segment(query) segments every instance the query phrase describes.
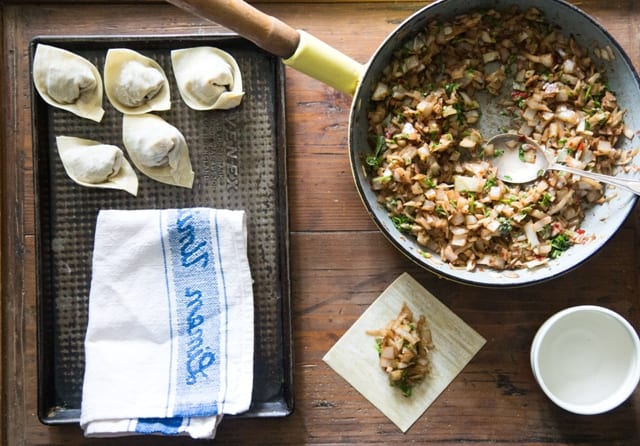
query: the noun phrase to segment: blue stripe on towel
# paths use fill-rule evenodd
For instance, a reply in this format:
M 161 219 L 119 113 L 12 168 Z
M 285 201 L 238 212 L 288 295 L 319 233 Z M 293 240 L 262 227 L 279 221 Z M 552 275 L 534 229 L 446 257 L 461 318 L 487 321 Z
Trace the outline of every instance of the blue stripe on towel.
M 179 429 L 182 425 L 183 419 L 182 417 L 175 417 L 171 418 L 141 418 L 137 420 L 135 432 L 143 434 L 152 434 L 175 435 L 180 434 Z
M 177 342 L 175 399 L 173 414 L 183 416 L 196 416 L 215 415 L 218 411 L 216 400 L 220 390 L 220 329 L 221 299 L 217 267 L 218 258 L 213 254 L 217 248 L 217 240 L 212 238 L 209 209 L 189 209 L 167 210 L 168 241 L 170 248 L 170 262 L 173 274 L 172 284 L 174 288 L 176 317 L 172 323 Z

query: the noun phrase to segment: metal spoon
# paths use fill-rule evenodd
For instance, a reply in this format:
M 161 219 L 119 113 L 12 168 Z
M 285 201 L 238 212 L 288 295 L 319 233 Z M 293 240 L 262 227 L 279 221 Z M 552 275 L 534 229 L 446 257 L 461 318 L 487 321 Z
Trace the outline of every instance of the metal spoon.
M 554 170 L 568 172 L 600 182 L 615 185 L 640 195 L 640 181 L 600 174 L 570 167 L 557 163 L 549 158 L 544 149 L 534 141 L 526 136 L 514 134 L 500 134 L 493 137 L 487 142 L 494 146 L 494 157 L 492 161 L 493 166 L 497 168 L 497 177 L 508 183 L 518 184 L 530 182 L 542 175 L 547 170 Z

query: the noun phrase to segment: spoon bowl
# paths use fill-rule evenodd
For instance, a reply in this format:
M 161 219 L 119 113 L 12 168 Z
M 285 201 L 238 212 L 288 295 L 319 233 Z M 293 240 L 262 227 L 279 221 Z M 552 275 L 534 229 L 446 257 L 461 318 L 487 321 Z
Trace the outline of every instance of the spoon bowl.
M 494 157 L 492 161 L 493 166 L 497 168 L 496 176 L 505 182 L 515 184 L 528 183 L 543 175 L 548 170 L 561 171 L 577 175 L 603 183 L 614 185 L 630 191 L 640 196 L 640 181 L 596 173 L 563 165 L 555 162 L 539 144 L 529 137 L 517 134 L 506 133 L 496 135 L 488 141 L 488 145 L 492 145 L 494 149 Z

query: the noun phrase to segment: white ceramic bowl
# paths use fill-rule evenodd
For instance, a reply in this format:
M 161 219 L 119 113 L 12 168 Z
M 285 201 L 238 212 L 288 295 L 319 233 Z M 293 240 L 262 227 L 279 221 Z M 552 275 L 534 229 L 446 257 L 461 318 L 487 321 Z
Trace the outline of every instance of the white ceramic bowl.
M 554 403 L 568 411 L 579 414 L 597 414 L 609 411 L 623 403 L 635 390 L 640 380 L 640 340 L 634 328 L 620 315 L 606 308 L 588 305 L 568 308 L 552 316 L 540 328 L 534 338 L 531 350 L 531 363 L 534 376 L 544 392 Z

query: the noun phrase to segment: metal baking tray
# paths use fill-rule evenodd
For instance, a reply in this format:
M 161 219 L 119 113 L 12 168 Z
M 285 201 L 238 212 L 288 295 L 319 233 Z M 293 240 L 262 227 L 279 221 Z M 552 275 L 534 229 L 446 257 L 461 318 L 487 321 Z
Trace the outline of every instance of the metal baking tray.
M 284 96 L 284 72 L 279 59 L 264 52 L 250 42 L 235 35 L 192 36 L 41 36 L 33 39 L 30 47 L 31 61 L 37 44 L 42 43 L 69 50 L 90 60 L 102 74 L 107 50 L 111 48 L 130 48 L 155 59 L 165 70 L 171 86 L 171 110 L 155 113 L 182 131 L 187 141 L 196 178 L 191 190 L 159 183 L 139 173 L 139 196 L 134 197 L 123 191 L 81 187 L 68 178 L 57 153 L 55 138 L 60 135 L 77 136 L 123 147 L 121 127 L 122 115 L 113 108 L 105 95 L 103 102 L 105 114 L 100 124 L 47 105 L 32 87 L 32 99 L 37 241 L 38 390 L 38 416 L 44 424 L 70 423 L 79 421 L 84 370 L 84 347 L 95 223 L 99 209 L 157 209 L 200 206 L 217 208 L 244 209 L 247 214 L 250 264 L 254 280 L 255 346 L 253 394 L 250 410 L 235 417 L 282 417 L 293 411 L 293 388 L 286 161 Z M 240 65 L 245 95 L 240 106 L 231 110 L 197 111 L 188 108 L 179 95 L 171 65 L 170 50 L 195 46 L 215 46 L 230 53 Z

